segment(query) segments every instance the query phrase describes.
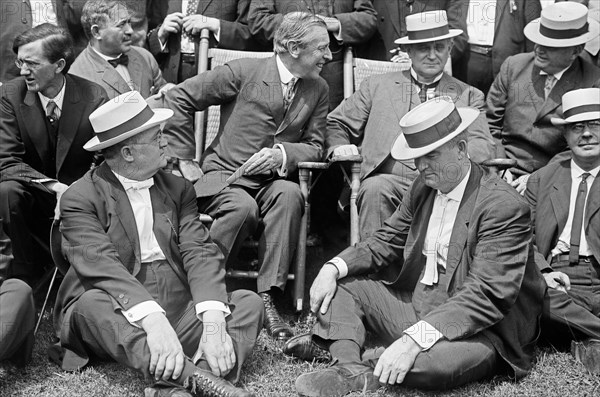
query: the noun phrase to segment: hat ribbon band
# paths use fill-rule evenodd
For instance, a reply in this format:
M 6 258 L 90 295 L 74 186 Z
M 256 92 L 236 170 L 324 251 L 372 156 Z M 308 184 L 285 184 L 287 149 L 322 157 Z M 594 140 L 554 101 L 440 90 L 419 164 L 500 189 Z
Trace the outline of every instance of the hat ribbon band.
M 154 116 L 154 113 L 148 105 L 143 110 L 133 117 L 125 122 L 111 129 L 106 130 L 96 134 L 100 142 L 104 142 L 110 139 L 112 139 L 124 133 L 140 127 Z
M 589 105 L 584 105 L 575 107 L 564 111 L 564 117 L 567 118 L 580 114 L 584 113 L 593 112 L 600 112 L 600 104 L 587 104 Z
M 548 38 L 555 39 L 569 39 L 578 37 L 588 32 L 589 24 L 586 22 L 583 26 L 577 29 L 572 29 L 560 30 L 552 29 L 541 24 L 539 30 L 542 35 Z
M 432 126 L 413 134 L 405 134 L 406 141 L 409 147 L 415 149 L 427 146 L 444 138 L 456 130 L 462 122 L 460 115 L 455 108 L 447 117 L 436 124 Z
M 409 40 L 421 40 L 434 38 L 442 36 L 449 34 L 449 28 L 447 24 L 443 26 L 437 27 L 435 28 L 408 32 L 408 36 Z

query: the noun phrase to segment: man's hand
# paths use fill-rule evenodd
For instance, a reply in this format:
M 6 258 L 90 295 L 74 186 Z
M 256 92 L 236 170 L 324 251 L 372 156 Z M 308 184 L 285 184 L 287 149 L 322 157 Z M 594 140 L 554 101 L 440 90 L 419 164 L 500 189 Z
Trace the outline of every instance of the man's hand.
M 68 188 L 69 186 L 65 184 L 58 182 L 54 182 L 47 187 L 56 194 L 56 204 L 54 212 L 54 219 L 60 219 L 60 200 L 63 194 Z
M 157 34 L 159 39 L 162 44 L 166 43 L 167 40 L 170 34 L 175 34 L 179 32 L 181 28 L 182 21 L 185 15 L 184 13 L 180 12 L 175 12 L 166 16 L 162 24 L 159 29 Z
M 252 156 L 246 163 L 247 165 L 244 172 L 244 175 L 250 175 L 267 174 L 271 171 L 281 168 L 283 161 L 283 152 L 278 148 L 264 148 Z
M 570 281 L 569 276 L 564 273 L 560 272 L 550 272 L 548 273 L 543 273 L 544 278 L 549 288 L 555 289 L 562 292 L 567 293 L 568 290 L 570 290 Z
M 333 17 L 329 17 L 318 14 L 316 16 L 325 22 L 327 26 L 327 31 L 336 34 L 338 34 L 341 27 L 341 25 L 338 19 Z
M 335 266 L 330 264 L 325 264 L 321 269 L 313 283 L 310 290 L 310 304 L 311 310 L 314 314 L 320 311 L 321 315 L 326 313 L 337 289 L 337 279 L 339 272 Z
M 198 358 L 203 357 L 206 359 L 214 375 L 222 377 L 226 376 L 233 368 L 236 362 L 236 358 L 231 337 L 227 333 L 225 320 L 223 312 L 216 310 L 203 312 L 203 331 L 197 352 L 194 356 L 193 361 L 196 362 Z
M 359 152 L 357 146 L 353 144 L 349 144 L 347 145 L 342 145 L 335 147 L 332 153 L 333 156 L 340 157 L 348 156 L 359 155 Z
M 195 14 L 183 17 L 183 23 L 182 27 L 185 32 L 191 35 L 195 35 L 199 34 L 202 29 L 206 29 L 210 30 L 213 34 L 217 33 L 220 27 L 220 23 L 219 19 L 214 18 L 201 15 L 202 14 Z
M 402 383 L 406 375 L 411 369 L 417 356 L 421 352 L 421 348 L 410 336 L 404 335 L 397 340 L 384 351 L 378 361 L 374 371 L 374 376 L 379 377 L 379 382 L 384 384 L 387 383 L 389 384 Z
M 518 194 L 524 195 L 527 186 L 527 182 L 530 176 L 530 174 L 525 174 L 509 183 L 517 190 Z
M 157 312 L 149 314 L 140 321 L 141 326 L 147 334 L 147 341 L 151 356 L 149 370 L 150 374 L 153 374 L 156 381 L 161 379 L 165 381 L 178 379 L 181 374 L 184 366 L 184 354 L 179 340 L 174 330 L 165 315 Z

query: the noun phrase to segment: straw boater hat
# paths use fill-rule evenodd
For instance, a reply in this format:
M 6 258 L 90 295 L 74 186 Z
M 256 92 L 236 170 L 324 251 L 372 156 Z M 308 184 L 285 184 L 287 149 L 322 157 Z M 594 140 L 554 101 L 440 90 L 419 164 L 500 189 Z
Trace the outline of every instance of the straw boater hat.
M 421 43 L 451 38 L 459 35 L 464 32 L 460 29 L 449 29 L 446 11 L 442 10 L 436 10 L 410 15 L 406 17 L 407 36 L 402 37 L 394 41 L 400 45 Z
M 555 125 L 564 125 L 583 121 L 596 120 L 600 119 L 600 88 L 586 88 L 570 91 L 564 94 L 562 98 L 562 106 L 564 118 L 551 118 L 551 123 Z
M 530 22 L 524 29 L 524 33 L 527 38 L 533 42 L 548 47 L 569 47 L 584 44 L 598 35 L 598 24 L 592 20 L 588 22 L 588 11 L 587 7 L 579 3 L 571 2 L 561 2 L 548 5 L 541 13 L 541 17 Z
M 95 151 L 109 147 L 148 129 L 156 125 L 163 123 L 173 115 L 173 111 L 169 109 L 157 108 L 159 109 L 151 109 L 146 102 L 140 93 L 136 91 L 130 91 L 114 98 L 101 106 L 89 115 L 89 119 L 96 136 L 89 141 L 84 145 L 84 149 L 88 151 Z
M 401 133 L 392 146 L 391 154 L 393 158 L 400 161 L 414 159 L 425 155 L 446 143 L 466 129 L 481 113 L 478 109 L 468 107 L 456 108 L 451 98 L 447 96 L 442 96 L 431 99 L 417 106 L 406 114 L 400 121 Z

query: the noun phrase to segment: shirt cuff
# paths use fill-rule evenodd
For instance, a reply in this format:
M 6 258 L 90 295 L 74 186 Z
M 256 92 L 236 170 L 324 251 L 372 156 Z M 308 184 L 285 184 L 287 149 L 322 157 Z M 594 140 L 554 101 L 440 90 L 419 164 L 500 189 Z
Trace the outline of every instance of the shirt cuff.
M 437 329 L 426 322 L 421 320 L 412 326 L 402 332 L 410 337 L 421 347 L 422 351 L 425 351 L 429 349 L 440 339 L 444 337 Z
M 275 144 L 273 148 L 277 148 L 281 150 L 283 156 L 282 160 L 282 164 L 281 168 L 277 170 L 278 175 L 282 177 L 286 177 L 288 172 L 287 167 L 287 155 L 284 146 L 281 144 Z
M 129 323 L 138 328 L 142 327 L 136 323 L 138 322 L 147 316 L 153 313 L 159 312 L 165 314 L 165 312 L 162 308 L 157 302 L 153 301 L 144 301 L 134 306 L 128 310 L 122 310 L 122 313 L 125 317 Z
M 344 260 L 338 257 L 334 257 L 334 258 L 325 263 L 335 266 L 338 270 L 339 274 L 338 276 L 338 280 L 343 278 L 347 276 L 348 272 L 348 268 L 347 265 Z
M 231 312 L 228 306 L 222 302 L 214 300 L 207 300 L 209 301 L 204 301 L 197 304 L 195 306 L 197 318 L 201 321 L 203 321 L 203 313 L 210 310 L 218 310 L 223 312 L 226 318 Z

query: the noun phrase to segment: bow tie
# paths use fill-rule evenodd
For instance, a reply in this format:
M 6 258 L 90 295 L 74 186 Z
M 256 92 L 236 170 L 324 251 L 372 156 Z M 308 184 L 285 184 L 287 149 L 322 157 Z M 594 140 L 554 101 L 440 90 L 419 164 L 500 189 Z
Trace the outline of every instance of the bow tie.
M 120 64 L 126 66 L 128 65 L 129 59 L 127 55 L 125 54 L 121 54 L 118 58 L 107 60 L 109 64 L 115 68 Z
M 123 186 L 126 191 L 130 189 L 136 190 L 140 190 L 147 189 L 153 186 L 154 184 L 153 178 L 151 178 L 141 181 L 122 181 Z

